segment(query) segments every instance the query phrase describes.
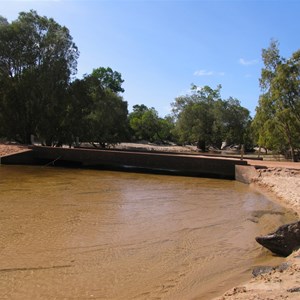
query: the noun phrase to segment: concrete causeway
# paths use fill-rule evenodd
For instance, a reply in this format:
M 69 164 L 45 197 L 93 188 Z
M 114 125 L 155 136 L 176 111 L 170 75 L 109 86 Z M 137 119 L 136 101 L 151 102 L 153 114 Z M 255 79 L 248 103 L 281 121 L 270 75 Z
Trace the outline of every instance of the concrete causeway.
M 176 174 L 192 176 L 211 177 L 229 179 L 235 179 L 235 165 L 247 165 L 247 161 L 239 159 L 219 157 L 215 157 L 200 155 L 149 152 L 117 150 L 99 149 L 73 148 L 46 147 L 42 146 L 30 146 L 28 151 L 24 151 L 16 154 L 4 156 L 0 159 L 2 164 L 27 164 L 42 165 L 65 166 L 70 166 L 92 168 L 125 170 L 130 171 L 141 171 Z

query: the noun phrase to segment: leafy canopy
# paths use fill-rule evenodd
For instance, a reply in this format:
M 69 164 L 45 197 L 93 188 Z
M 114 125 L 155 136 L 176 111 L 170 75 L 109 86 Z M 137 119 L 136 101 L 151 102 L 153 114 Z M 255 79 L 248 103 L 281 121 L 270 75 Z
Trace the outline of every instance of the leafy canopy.
M 201 150 L 206 151 L 207 146 L 212 146 L 220 148 L 223 141 L 240 144 L 245 143 L 246 133 L 250 120 L 250 112 L 245 108 L 241 107 L 240 103 L 237 99 L 231 98 L 227 100 L 222 100 L 220 94 L 221 86 L 219 85 L 215 90 L 208 86 L 200 87 L 192 85 L 191 94 L 176 98 L 172 104 L 172 108 L 176 121 L 175 132 L 180 143 L 196 143 Z
M 30 143 L 30 134 L 35 134 L 51 143 L 59 138 L 59 128 L 61 124 L 65 105 L 64 101 L 66 88 L 70 82 L 71 76 L 76 73 L 77 61 L 79 54 L 78 50 L 71 37 L 67 28 L 60 25 L 50 18 L 40 16 L 33 10 L 27 13 L 20 13 L 18 19 L 9 24 L 2 18 L 0 24 L 0 124 L 6 136 L 23 143 Z
M 286 153 L 289 151 L 293 160 L 296 161 L 295 150 L 300 147 L 300 50 L 294 52 L 289 59 L 281 57 L 279 51 L 279 43 L 273 39 L 268 48 L 262 50 L 262 55 L 264 66 L 261 72 L 260 84 L 262 91 L 256 111 L 256 114 L 253 123 L 253 128 L 256 134 L 256 140 L 259 145 L 264 147 Z

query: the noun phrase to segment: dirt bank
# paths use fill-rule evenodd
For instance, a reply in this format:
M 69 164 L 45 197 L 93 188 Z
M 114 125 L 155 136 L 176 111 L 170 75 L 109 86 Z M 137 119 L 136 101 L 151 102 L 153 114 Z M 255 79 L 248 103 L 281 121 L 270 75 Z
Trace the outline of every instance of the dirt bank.
M 295 300 L 300 298 L 300 251 L 297 251 L 287 259 L 287 262 L 283 264 L 276 269 L 264 274 L 259 275 L 243 285 L 234 288 L 227 292 L 222 296 L 215 299 L 222 300 L 255 300 L 264 300 L 268 299 L 272 300 L 283 299 L 295 299 Z
M 300 164 L 295 164 L 294 168 L 272 167 L 265 169 L 257 169 L 257 177 L 253 179 L 253 185 L 267 190 L 271 192 L 276 195 L 279 203 L 287 207 L 293 209 L 300 217 L 300 168 L 299 170 Z
M 19 152 L 27 149 L 27 146 L 14 144 L 4 143 L 0 143 L 0 157 L 3 156 Z

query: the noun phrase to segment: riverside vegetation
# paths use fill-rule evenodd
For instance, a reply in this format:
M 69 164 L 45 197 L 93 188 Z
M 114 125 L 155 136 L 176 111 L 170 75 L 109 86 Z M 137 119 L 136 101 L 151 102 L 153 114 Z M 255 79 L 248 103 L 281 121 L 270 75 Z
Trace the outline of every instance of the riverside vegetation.
M 122 142 L 144 140 L 161 143 L 170 142 L 181 144 L 195 144 L 204 152 L 210 147 L 220 149 L 223 141 L 230 145 L 243 145 L 248 149 L 252 149 L 254 145 L 282 153 L 296 161 L 300 144 L 300 91 L 299 87 L 300 65 L 300 50 L 296 51 L 289 60 L 280 56 L 278 42 L 272 40 L 268 49 L 261 50 L 264 66 L 261 73 L 260 84 L 262 91 L 254 118 L 251 118 L 249 110 L 241 106 L 240 101 L 233 97 L 222 99 L 220 85 L 214 88 L 208 86 L 200 87 L 193 84 L 189 94 L 176 97 L 171 105 L 173 114 L 161 118 L 155 108 L 139 104 L 134 105 L 132 112 L 128 113 L 128 103 L 123 99 L 122 74 L 107 67 L 97 67 L 80 79 L 75 77 L 79 50 L 73 40 L 68 29 L 51 18 L 43 16 L 32 10 L 28 12 L 21 12 L 16 20 L 9 23 L 5 17 L 0 17 L 0 138 L 16 141 L 25 144 L 31 143 L 33 134 L 42 144 L 51 146 L 72 145 L 79 141 L 88 142 L 101 147 Z

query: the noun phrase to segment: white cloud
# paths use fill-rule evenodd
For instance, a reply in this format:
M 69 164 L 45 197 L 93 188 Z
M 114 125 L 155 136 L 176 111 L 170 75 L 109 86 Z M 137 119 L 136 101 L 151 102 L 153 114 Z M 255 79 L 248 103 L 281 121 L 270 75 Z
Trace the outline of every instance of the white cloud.
M 203 70 L 198 70 L 194 72 L 194 75 L 197 76 L 210 76 L 215 75 L 219 76 L 223 76 L 226 74 L 223 72 L 219 72 L 209 71 L 202 69 Z
M 243 58 L 240 58 L 239 61 L 240 64 L 244 66 L 246 66 L 253 65 L 258 63 L 258 60 L 254 59 L 255 60 L 247 60 Z
M 209 76 L 213 75 L 213 72 L 212 71 L 202 70 L 198 70 L 194 72 L 194 75 L 197 76 Z

